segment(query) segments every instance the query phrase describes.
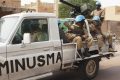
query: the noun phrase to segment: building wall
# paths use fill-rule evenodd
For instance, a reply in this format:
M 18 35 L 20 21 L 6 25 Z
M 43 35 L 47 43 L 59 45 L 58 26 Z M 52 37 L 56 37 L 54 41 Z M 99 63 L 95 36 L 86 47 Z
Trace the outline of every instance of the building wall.
M 18 8 L 22 7 L 21 6 L 21 0 L 0 0 L 0 6 L 5 7 Z
M 37 7 L 36 3 L 32 3 L 30 4 L 26 4 L 23 6 L 22 7 L 22 8 L 29 9 L 35 9 L 36 11 Z
M 55 0 L 55 7 L 54 11 L 57 17 L 58 17 L 59 13 L 58 14 L 59 10 L 58 12 L 59 3 L 59 0 Z
M 54 12 L 54 5 L 50 3 L 40 3 L 37 10 L 39 12 L 50 12 L 50 13 Z
M 120 6 L 116 6 L 115 9 L 115 13 L 116 15 L 120 15 Z
M 51 13 L 54 12 L 54 5 L 56 4 L 52 3 L 43 3 L 39 0 L 36 0 L 38 1 L 34 3 L 32 2 L 31 4 L 27 4 L 24 6 L 23 7 L 23 8 L 30 9 L 34 9 L 38 12 L 47 12 Z
M 0 17 L 11 14 L 21 12 L 22 8 L 21 10 L 21 0 L 0 0 Z
M 118 6 L 112 6 L 114 7 L 109 7 L 105 9 L 105 20 L 109 20 L 120 21 L 120 7 Z
M 107 7 L 105 10 L 105 20 L 102 26 L 102 28 L 101 28 L 103 33 L 110 32 L 111 33 L 115 33 L 117 36 L 117 38 L 120 38 L 120 7 L 118 6 L 115 6 L 111 7 Z

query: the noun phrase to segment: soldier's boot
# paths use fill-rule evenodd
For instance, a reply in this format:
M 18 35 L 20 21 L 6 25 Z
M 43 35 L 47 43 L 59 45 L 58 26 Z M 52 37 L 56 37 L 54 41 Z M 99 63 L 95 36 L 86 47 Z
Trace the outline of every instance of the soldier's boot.
M 86 57 L 90 57 L 91 55 L 89 52 L 89 48 L 85 48 L 84 56 Z
M 113 45 L 109 45 L 108 53 L 109 52 L 118 52 L 114 50 L 112 46 Z

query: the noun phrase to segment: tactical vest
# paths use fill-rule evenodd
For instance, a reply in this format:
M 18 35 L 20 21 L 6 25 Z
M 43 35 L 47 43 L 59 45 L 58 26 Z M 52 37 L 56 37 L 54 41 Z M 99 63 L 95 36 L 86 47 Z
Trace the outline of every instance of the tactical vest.
M 74 26 L 74 30 L 72 30 L 73 33 L 81 36 L 85 34 L 84 29 L 76 25 L 71 25 Z

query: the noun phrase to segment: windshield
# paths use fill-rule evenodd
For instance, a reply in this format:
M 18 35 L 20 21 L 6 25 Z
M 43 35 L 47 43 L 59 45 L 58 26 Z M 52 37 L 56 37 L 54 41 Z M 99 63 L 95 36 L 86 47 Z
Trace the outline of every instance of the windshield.
M 0 20 L 0 42 L 5 42 L 8 38 L 10 34 L 12 32 L 12 28 L 13 30 L 15 26 L 14 26 L 16 23 L 18 19 L 18 17 L 7 17 L 9 18 L 4 18 Z

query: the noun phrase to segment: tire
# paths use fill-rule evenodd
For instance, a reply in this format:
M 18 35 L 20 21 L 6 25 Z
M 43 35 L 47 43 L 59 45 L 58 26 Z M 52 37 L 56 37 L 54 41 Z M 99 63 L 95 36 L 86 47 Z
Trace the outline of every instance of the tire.
M 99 61 L 101 60 L 97 59 L 92 59 L 85 61 L 81 62 L 81 64 L 79 64 L 79 69 L 81 77 L 83 80 L 90 80 L 96 77 L 98 73 L 99 69 Z

